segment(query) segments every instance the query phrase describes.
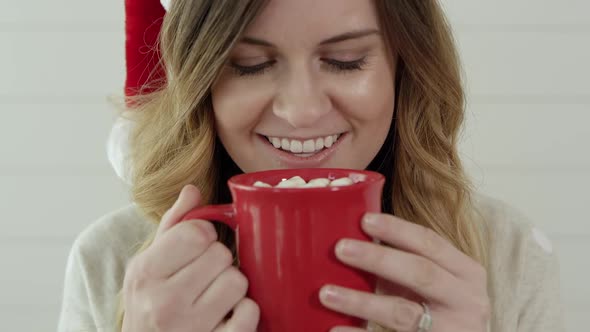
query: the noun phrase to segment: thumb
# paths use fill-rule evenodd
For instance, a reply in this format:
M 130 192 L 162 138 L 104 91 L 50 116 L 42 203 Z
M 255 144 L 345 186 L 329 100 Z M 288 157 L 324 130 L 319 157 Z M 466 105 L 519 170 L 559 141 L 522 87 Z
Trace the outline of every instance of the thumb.
M 177 199 L 173 205 L 164 215 L 161 220 L 156 235 L 156 239 L 179 222 L 182 217 L 193 209 L 199 206 L 201 202 L 201 194 L 198 188 L 193 185 L 189 184 L 182 189 Z

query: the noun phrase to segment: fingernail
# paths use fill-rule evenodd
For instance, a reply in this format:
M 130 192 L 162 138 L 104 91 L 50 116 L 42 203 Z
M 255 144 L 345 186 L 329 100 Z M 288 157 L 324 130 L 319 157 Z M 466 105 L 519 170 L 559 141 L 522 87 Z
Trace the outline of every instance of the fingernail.
M 333 286 L 326 286 L 321 289 L 320 294 L 320 300 L 325 303 L 335 304 L 341 301 L 342 299 L 342 294 Z
M 378 230 L 381 225 L 381 219 L 379 214 L 371 213 L 366 213 L 363 219 L 363 223 L 364 227 L 368 230 Z
M 342 240 L 337 244 L 336 248 L 336 252 L 338 256 L 345 257 L 353 258 L 359 256 L 361 253 L 361 249 L 358 244 L 354 241 L 350 240 Z

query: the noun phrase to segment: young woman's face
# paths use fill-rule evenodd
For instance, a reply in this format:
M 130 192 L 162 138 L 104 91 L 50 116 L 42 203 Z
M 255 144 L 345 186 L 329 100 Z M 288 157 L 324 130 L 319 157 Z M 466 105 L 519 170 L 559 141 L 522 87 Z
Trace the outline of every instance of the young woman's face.
M 230 60 L 212 91 L 213 106 L 218 134 L 229 155 L 244 172 L 283 168 L 324 167 L 363 169 L 367 167 L 384 143 L 392 121 L 394 106 L 394 62 L 379 31 L 378 17 L 371 0 L 272 0 L 259 17 L 249 26 L 240 42 L 232 51 Z

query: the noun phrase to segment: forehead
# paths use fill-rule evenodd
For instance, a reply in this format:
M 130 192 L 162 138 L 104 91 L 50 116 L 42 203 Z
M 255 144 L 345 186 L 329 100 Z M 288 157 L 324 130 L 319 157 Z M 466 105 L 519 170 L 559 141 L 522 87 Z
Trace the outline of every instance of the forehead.
M 297 42 L 316 43 L 322 40 L 345 32 L 373 28 L 378 28 L 378 18 L 372 0 L 270 0 L 267 5 L 260 14 L 245 31 L 247 36 L 263 38 L 278 44 L 292 44 Z

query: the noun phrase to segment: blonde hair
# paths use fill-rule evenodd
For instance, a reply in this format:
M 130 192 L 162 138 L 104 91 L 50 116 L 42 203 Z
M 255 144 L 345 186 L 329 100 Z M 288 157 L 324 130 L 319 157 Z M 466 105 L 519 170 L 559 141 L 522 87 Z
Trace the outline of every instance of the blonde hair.
M 471 187 L 458 155 L 457 144 L 464 116 L 464 99 L 459 62 L 450 28 L 437 1 L 433 0 L 375 0 L 383 35 L 397 61 L 396 82 L 396 109 L 389 138 L 374 162 L 388 179 L 384 194 L 384 209 L 406 220 L 428 227 L 448 240 L 460 250 L 487 267 L 487 251 L 482 225 L 477 220 L 471 198 Z M 167 75 L 167 82 L 156 92 L 141 94 L 134 99 L 133 120 L 137 123 L 131 137 L 132 181 L 132 197 L 144 214 L 157 223 L 173 203 L 184 185 L 191 183 L 201 189 L 204 204 L 221 202 L 228 199 L 224 180 L 238 171 L 217 139 L 214 124 L 210 91 L 232 48 L 244 30 L 267 3 L 263 0 L 234 1 L 206 0 L 176 0 L 164 20 L 160 48 Z M 232 234 L 221 225 L 217 225 L 222 241 L 232 248 Z M 123 318 L 123 305 L 119 303 L 119 329 Z M 147 248 L 153 241 L 151 236 L 142 247 Z

